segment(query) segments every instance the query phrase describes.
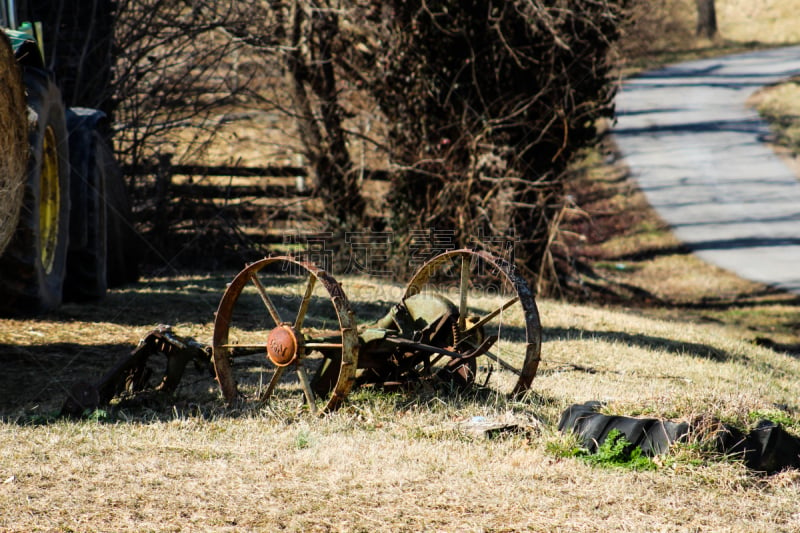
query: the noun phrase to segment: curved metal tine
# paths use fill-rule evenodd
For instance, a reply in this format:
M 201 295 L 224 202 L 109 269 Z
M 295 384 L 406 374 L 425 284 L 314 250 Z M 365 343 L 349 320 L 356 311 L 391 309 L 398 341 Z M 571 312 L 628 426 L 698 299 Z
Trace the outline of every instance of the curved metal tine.
M 253 272 L 250 277 L 257 289 L 263 302 L 265 305 L 276 326 L 280 326 L 283 322 L 277 310 L 268 295 L 264 287 L 258 278 L 257 272 Z
M 511 371 L 518 376 L 521 376 L 522 371 L 499 357 L 488 351 L 483 354 L 491 359 L 507 370 Z
M 297 372 L 304 391 L 304 393 L 309 404 L 312 414 L 317 415 L 318 413 L 315 396 L 313 390 L 311 389 L 309 377 L 301 360 L 297 365 Z
M 462 257 L 460 273 L 460 282 L 459 289 L 460 293 L 459 304 L 459 308 L 458 329 L 463 332 L 465 328 L 467 311 L 470 269 L 470 261 L 471 255 L 465 254 Z
M 482 318 L 476 323 L 470 326 L 464 333 L 469 333 L 475 329 L 483 326 L 511 306 L 519 301 L 519 295 L 514 297 L 503 304 L 498 308 L 488 314 Z
M 266 404 L 273 393 L 286 367 L 284 366 L 276 367 L 275 371 L 269 383 L 267 388 L 261 395 L 259 399 L 259 404 L 262 405 Z
M 299 331 L 303 324 L 308 308 L 313 291 L 314 290 L 317 278 L 312 274 L 310 274 L 303 299 L 301 302 L 294 324 L 294 328 Z

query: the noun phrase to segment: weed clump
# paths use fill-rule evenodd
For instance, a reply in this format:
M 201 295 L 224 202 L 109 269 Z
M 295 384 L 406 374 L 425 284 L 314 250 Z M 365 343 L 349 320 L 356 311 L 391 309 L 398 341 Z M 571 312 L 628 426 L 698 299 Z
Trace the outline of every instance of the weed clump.
M 549 446 L 550 451 L 561 457 L 574 457 L 580 459 L 593 466 L 609 468 L 620 468 L 637 471 L 657 470 L 658 465 L 654 460 L 644 454 L 641 448 L 632 444 L 623 433 L 616 429 L 612 429 L 608 434 L 605 440 L 597 447 L 597 451 L 593 453 L 588 448 L 576 445 L 560 448 L 556 446 Z

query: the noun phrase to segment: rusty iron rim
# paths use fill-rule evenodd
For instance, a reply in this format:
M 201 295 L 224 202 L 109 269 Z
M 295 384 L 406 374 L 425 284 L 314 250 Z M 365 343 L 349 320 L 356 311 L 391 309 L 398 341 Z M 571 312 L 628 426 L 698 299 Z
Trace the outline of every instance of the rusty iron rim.
M 538 309 L 533 294 L 524 279 L 516 274 L 514 265 L 503 259 L 487 252 L 467 249 L 447 251 L 435 257 L 420 267 L 409 282 L 404 293 L 403 300 L 422 292 L 434 274 L 443 267 L 460 258 L 461 276 L 459 283 L 460 300 L 457 304 L 460 312 L 458 328 L 462 333 L 467 327 L 464 310 L 467 304 L 469 266 L 475 258 L 493 267 L 494 271 L 503 276 L 515 290 L 524 314 L 526 340 L 525 345 L 525 355 L 518 379 L 511 394 L 521 393 L 530 389 L 532 382 L 535 377 L 541 357 L 542 332 Z
M 266 258 L 250 264 L 236 275 L 228 286 L 221 299 L 216 313 L 212 348 L 214 369 L 223 397 L 230 406 L 239 395 L 231 365 L 231 349 L 228 343 L 233 311 L 242 292 L 249 283 L 260 284 L 256 274 L 267 266 L 283 262 L 308 274 L 306 292 L 301 301 L 297 322 L 302 322 L 315 284 L 319 283 L 324 287 L 336 313 L 341 339 L 341 363 L 338 377 L 332 391 L 322 405 L 311 407 L 312 412 L 327 412 L 339 406 L 353 386 L 358 354 L 358 340 L 355 318 L 342 287 L 329 273 L 313 264 L 285 256 Z M 296 329 L 294 324 L 275 320 L 275 326 L 265 337 L 264 348 L 268 360 L 276 364 L 276 373 L 288 368 L 296 368 L 302 382 L 306 379 L 302 364 L 304 352 L 302 325 Z M 275 339 L 274 353 L 270 355 L 269 339 L 274 333 Z M 270 309 L 269 298 L 264 302 L 275 319 L 274 309 Z M 289 353 L 278 353 L 284 347 Z

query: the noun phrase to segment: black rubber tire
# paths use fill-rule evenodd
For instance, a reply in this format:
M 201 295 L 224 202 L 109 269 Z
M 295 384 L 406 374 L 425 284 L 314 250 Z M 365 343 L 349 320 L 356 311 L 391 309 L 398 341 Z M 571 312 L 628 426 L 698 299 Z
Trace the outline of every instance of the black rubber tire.
M 85 301 L 101 299 L 105 294 L 107 287 L 107 235 L 106 188 L 109 150 L 103 146 L 104 140 L 97 130 L 97 125 L 104 115 L 100 111 L 79 108 L 67 110 L 67 121 L 69 133 L 71 205 L 70 228 L 70 243 L 64 287 L 64 299 L 70 301 Z
M 118 164 L 110 147 L 107 143 L 103 143 L 103 160 L 107 162 L 105 174 L 106 178 L 107 228 L 107 271 L 108 287 L 114 287 L 135 282 L 139 279 L 139 262 L 141 258 L 141 245 L 143 241 L 134 226 L 132 211 L 122 170 Z
M 64 107 L 60 92 L 49 74 L 41 69 L 25 68 L 24 75 L 29 113 L 29 133 L 30 155 L 22 209 L 17 228 L 11 242 L 0 260 L 0 314 L 7 316 L 39 313 L 56 307 L 61 303 L 68 245 L 70 200 L 69 193 L 69 176 L 68 141 Z M 49 268 L 43 264 L 42 255 L 40 219 L 41 178 L 44 155 L 45 133 L 49 127 L 53 133 L 59 195 L 59 207 L 56 215 L 55 242 Z

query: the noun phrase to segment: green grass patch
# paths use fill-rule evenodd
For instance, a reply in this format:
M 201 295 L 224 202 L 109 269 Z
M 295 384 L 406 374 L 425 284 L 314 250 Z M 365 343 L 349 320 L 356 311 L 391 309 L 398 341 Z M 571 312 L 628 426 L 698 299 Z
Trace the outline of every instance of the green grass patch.
M 748 412 L 748 418 L 749 422 L 754 423 L 765 419 L 778 424 L 788 429 L 798 429 L 800 425 L 796 419 L 785 412 L 777 409 L 771 409 L 767 410 L 756 410 Z
M 549 452 L 560 457 L 572 457 L 580 459 L 591 465 L 606 468 L 619 468 L 637 471 L 654 470 L 658 468 L 658 464 L 650 458 L 644 455 L 640 447 L 634 445 L 618 430 L 612 429 L 595 453 L 578 444 L 576 440 L 555 442 L 548 443 L 547 448 Z
M 309 431 L 305 430 L 301 430 L 295 435 L 294 442 L 294 447 L 297 449 L 305 449 L 309 448 L 313 445 L 314 441 L 314 437 Z

